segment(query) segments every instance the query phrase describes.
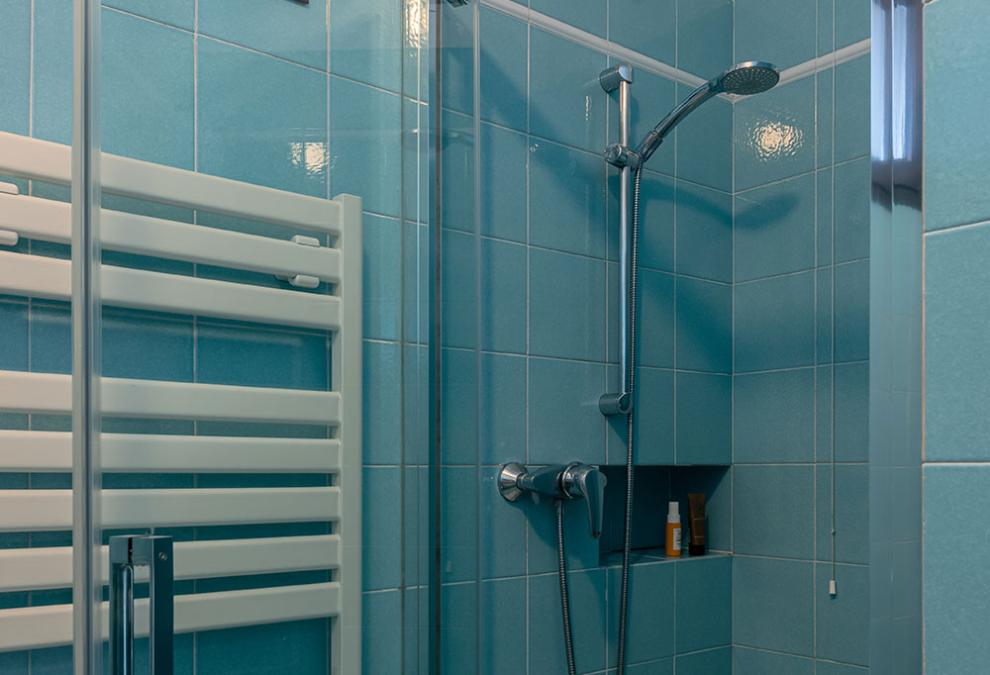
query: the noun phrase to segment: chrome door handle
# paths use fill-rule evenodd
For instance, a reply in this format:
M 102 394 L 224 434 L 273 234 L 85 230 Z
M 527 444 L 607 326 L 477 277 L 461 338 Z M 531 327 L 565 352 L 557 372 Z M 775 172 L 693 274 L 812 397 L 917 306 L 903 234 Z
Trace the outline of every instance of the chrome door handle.
M 173 537 L 156 535 L 124 535 L 110 538 L 110 675 L 134 675 L 134 607 L 133 586 L 136 566 L 149 566 L 149 599 L 150 603 L 149 646 L 150 675 L 173 675 L 173 643 L 174 621 L 173 586 Z

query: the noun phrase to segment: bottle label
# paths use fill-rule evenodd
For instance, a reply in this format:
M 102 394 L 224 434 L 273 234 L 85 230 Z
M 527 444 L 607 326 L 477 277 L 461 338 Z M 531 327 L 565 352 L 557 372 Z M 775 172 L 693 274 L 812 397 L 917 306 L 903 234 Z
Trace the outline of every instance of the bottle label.
M 681 542 L 682 536 L 680 527 L 673 527 L 672 530 L 672 542 L 674 551 L 680 551 L 682 546 Z

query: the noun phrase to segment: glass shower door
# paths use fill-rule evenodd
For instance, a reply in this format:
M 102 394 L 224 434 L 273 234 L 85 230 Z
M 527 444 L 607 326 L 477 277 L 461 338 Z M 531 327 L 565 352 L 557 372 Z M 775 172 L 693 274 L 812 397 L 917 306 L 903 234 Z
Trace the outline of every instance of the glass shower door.
M 94 515 L 74 543 L 94 539 L 94 582 L 86 586 L 98 607 L 92 662 L 76 649 L 76 672 L 147 670 L 150 661 L 176 672 L 332 674 L 417 672 L 421 658 L 420 618 L 424 615 L 424 428 L 423 266 L 421 61 L 427 33 L 426 6 L 411 2 L 382 6 L 360 2 L 183 0 L 166 2 L 0 2 L 4 28 L 23 41 L 4 41 L 24 58 L 29 124 L 4 117 L 3 168 L 18 176 L 16 203 L 3 194 L 1 229 L 16 226 L 21 241 L 4 255 L 3 340 L 26 363 L 2 363 L 3 457 L 22 458 L 0 467 L 3 545 L 17 550 L 0 552 L 0 671 L 72 673 L 73 617 L 83 614 L 66 590 L 73 582 L 71 527 L 81 519 L 68 473 L 82 470 Z M 93 173 L 81 182 L 95 200 L 85 230 L 94 240 L 91 289 L 71 280 L 70 252 L 90 254 L 73 245 L 69 189 L 73 134 L 69 114 L 74 84 L 91 98 Z M 74 9 L 91 11 L 87 46 L 92 72 L 72 70 Z M 90 405 L 72 389 L 71 366 L 92 361 Z M 74 307 L 93 304 L 88 345 L 71 328 L 84 315 L 69 310 L 74 291 L 82 295 Z M 82 425 L 93 428 L 89 471 L 72 458 Z M 121 572 L 121 594 L 108 589 L 112 567 Z M 387 646 L 368 640 L 389 635 Z

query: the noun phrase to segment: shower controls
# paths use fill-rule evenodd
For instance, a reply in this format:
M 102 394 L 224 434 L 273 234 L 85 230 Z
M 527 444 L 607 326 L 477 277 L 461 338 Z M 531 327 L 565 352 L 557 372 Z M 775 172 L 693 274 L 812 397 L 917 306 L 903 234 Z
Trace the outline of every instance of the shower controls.
M 530 471 L 524 465 L 517 463 L 509 463 L 502 466 L 498 476 L 498 488 L 500 493 L 507 501 L 514 502 L 527 493 L 535 493 L 559 499 L 584 499 L 587 504 L 590 530 L 593 537 L 598 538 L 602 532 L 603 520 L 604 492 L 606 481 L 604 474 L 596 467 L 575 462 L 570 464 L 544 467 Z

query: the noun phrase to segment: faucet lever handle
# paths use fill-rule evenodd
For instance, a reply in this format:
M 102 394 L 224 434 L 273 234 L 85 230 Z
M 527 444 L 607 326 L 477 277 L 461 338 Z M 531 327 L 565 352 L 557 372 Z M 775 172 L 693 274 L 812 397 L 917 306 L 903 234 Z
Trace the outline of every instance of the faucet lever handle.
M 596 467 L 573 462 L 565 468 L 561 478 L 561 485 L 567 497 L 584 499 L 588 508 L 589 524 L 592 536 L 596 538 L 600 537 L 603 528 L 604 508 L 604 492 L 607 480 L 604 474 Z

